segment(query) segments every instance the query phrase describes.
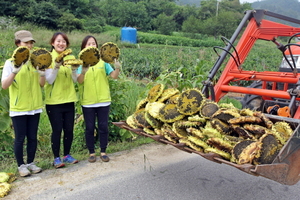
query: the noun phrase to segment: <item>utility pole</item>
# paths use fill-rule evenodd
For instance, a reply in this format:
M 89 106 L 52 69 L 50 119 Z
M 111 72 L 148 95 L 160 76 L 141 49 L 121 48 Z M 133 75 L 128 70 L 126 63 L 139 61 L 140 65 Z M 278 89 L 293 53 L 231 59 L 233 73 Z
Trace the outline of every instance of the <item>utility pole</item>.
M 216 18 L 218 15 L 219 4 L 219 0 L 217 0 L 217 5 L 216 14 Z

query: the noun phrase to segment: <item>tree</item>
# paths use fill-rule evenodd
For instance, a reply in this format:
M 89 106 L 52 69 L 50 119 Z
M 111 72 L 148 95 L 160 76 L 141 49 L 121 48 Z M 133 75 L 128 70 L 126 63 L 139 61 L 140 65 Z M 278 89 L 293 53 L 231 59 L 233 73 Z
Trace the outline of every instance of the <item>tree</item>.
M 202 21 L 198 19 L 194 16 L 190 16 L 187 20 L 185 20 L 182 26 L 182 31 L 188 33 L 200 33 L 201 31 L 201 23 Z
M 243 16 L 239 13 L 226 11 L 227 12 L 222 12 L 217 15 L 219 16 L 212 17 L 204 21 L 203 22 L 201 26 L 201 31 L 200 33 L 209 35 L 213 35 L 216 37 L 221 35 L 230 38 L 233 33 L 238 25 Z
M 82 23 L 79 19 L 75 18 L 75 16 L 73 14 L 69 13 L 65 13 L 58 19 L 57 24 L 58 28 L 66 32 L 70 32 L 77 29 L 82 29 L 83 27 Z
M 97 16 L 99 17 L 88 18 L 88 17 L 82 20 L 85 31 L 86 30 L 92 33 L 100 33 L 104 31 L 104 26 L 106 25 L 105 18 L 101 16 Z
M 167 35 L 171 35 L 172 33 L 175 29 L 176 25 L 175 21 L 174 21 L 172 16 L 167 16 L 164 12 L 157 17 L 157 18 L 153 20 L 153 23 L 154 25 L 161 34 Z
M 149 30 L 150 24 L 150 18 L 143 3 L 138 3 L 128 2 L 120 0 L 109 0 L 111 1 L 106 0 L 102 5 L 103 7 L 107 12 L 107 24 L 114 26 L 120 27 L 127 26 L 136 27 L 143 30 Z M 115 5 L 119 5 L 117 6 L 111 6 L 112 4 Z
M 28 21 L 29 21 L 42 26 L 46 27 L 50 29 L 55 29 L 57 28 L 56 19 L 60 17 L 61 15 L 56 6 L 49 2 L 48 2 L 43 1 L 38 4 L 34 5 L 32 8 L 32 15 L 25 20 Z

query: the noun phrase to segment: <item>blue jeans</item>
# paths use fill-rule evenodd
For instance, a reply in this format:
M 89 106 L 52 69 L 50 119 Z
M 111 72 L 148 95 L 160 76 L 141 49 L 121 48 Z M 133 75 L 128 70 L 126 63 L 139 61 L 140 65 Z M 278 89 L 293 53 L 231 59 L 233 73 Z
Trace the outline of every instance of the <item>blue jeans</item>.
M 27 153 L 27 164 L 28 164 L 34 161 L 35 156 L 37 147 L 37 137 L 38 125 L 40 117 L 40 113 L 33 115 L 26 115 L 11 117 L 14 129 L 15 138 L 14 143 L 14 151 L 15 157 L 17 161 L 18 166 L 20 166 L 25 163 L 24 162 L 23 155 L 24 157 L 23 151 L 23 147 L 25 139 L 26 137 L 27 139 L 27 143 L 26 147 Z
M 82 107 L 85 123 L 86 128 L 85 129 L 85 134 L 86 144 L 90 154 L 95 153 L 95 147 L 94 145 L 95 141 L 94 132 L 96 125 L 95 126 L 96 119 L 97 117 L 97 121 L 98 129 L 97 129 L 99 136 L 99 140 L 101 152 L 105 152 L 107 147 L 108 141 L 108 134 L 109 136 L 108 126 L 109 114 L 110 106 L 106 106 L 104 107 L 94 107 L 90 108 Z

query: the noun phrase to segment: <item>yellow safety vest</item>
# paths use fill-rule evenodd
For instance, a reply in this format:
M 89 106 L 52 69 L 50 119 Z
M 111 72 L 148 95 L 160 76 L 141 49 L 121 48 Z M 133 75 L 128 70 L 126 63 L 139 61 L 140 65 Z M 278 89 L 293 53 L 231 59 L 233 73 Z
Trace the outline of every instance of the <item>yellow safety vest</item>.
M 21 69 L 15 77 L 14 81 L 13 82 L 9 87 L 10 107 L 10 111 L 22 112 L 25 111 L 30 111 L 42 108 L 43 106 L 42 92 L 42 88 L 40 87 L 39 80 L 40 76 L 36 69 L 32 67 L 32 65 L 28 62 L 28 63 L 23 65 Z
M 73 80 L 72 77 L 72 69 L 68 67 L 63 66 L 62 65 L 58 71 L 57 76 L 55 80 L 52 84 L 50 84 L 46 82 L 45 87 L 45 104 L 53 105 L 66 103 L 78 101 Z M 54 68 L 55 62 L 55 58 L 59 55 L 54 49 L 51 53 L 53 61 L 52 64 L 52 68 Z M 69 55 L 65 57 L 64 56 L 64 60 L 74 59 L 75 58 L 73 55 Z
M 91 67 L 90 68 L 86 73 L 84 78 L 84 82 L 81 84 L 79 84 L 80 99 L 81 105 L 88 105 L 105 102 L 110 102 L 111 100 L 110 90 L 109 85 L 108 79 L 106 74 L 104 61 L 100 60 L 97 64 Z

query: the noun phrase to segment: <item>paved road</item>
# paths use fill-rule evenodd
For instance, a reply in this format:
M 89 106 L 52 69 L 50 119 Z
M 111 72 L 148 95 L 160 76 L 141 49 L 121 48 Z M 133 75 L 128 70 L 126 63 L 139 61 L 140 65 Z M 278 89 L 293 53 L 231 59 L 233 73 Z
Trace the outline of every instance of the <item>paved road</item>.
M 204 200 L 251 200 L 255 199 L 266 200 L 300 200 L 300 183 L 292 186 L 286 186 L 265 178 L 250 175 L 230 166 L 209 161 L 196 154 L 189 154 L 169 145 L 154 143 L 149 145 L 145 145 L 130 151 L 121 152 L 110 155 L 111 159 L 110 163 L 104 163 L 100 161 L 93 163 L 82 161 L 78 164 L 57 170 L 47 170 L 37 175 L 33 175 L 32 177 L 19 180 L 15 185 L 11 192 L 5 199 L 22 199 L 38 200 L 42 199 L 77 200 L 114 199 L 123 200 L 183 200 L 187 199 Z

